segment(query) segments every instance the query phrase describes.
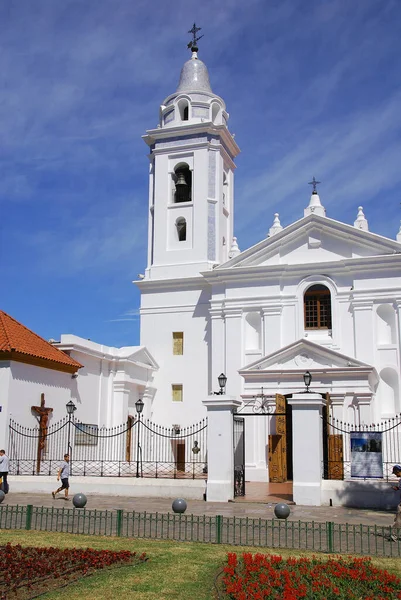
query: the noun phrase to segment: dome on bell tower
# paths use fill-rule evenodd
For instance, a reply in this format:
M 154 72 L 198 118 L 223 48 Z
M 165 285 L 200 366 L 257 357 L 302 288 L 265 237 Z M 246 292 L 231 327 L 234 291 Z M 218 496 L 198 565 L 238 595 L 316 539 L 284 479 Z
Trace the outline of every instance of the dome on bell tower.
M 180 78 L 176 93 L 193 92 L 202 92 L 213 93 L 210 84 L 208 71 L 205 63 L 198 59 L 196 51 L 192 51 L 192 58 L 185 63 L 181 71 Z

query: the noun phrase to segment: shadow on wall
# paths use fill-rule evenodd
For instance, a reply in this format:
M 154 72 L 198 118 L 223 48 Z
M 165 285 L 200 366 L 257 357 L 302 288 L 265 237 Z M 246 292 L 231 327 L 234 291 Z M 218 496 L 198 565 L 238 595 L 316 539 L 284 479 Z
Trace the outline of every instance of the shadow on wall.
M 322 480 L 322 504 L 329 505 L 331 500 L 332 506 L 341 506 L 357 508 L 367 508 L 385 510 L 394 510 L 401 501 L 401 490 L 394 491 L 391 487 L 397 485 L 397 480 L 386 482 L 376 480 L 350 481 Z

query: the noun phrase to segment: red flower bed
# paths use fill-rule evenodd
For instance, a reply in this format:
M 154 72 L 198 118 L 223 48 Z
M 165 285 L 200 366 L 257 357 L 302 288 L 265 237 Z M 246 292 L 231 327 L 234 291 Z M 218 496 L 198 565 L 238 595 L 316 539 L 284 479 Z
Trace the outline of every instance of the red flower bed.
M 138 555 L 134 552 L 124 551 L 115 552 L 107 550 L 79 549 L 38 548 L 7 544 L 0 547 L 0 600 L 33 598 L 40 593 L 65 585 L 97 570 L 113 566 L 139 563 L 147 560 L 145 554 Z
M 265 599 L 296 600 L 300 598 L 327 600 L 362 600 L 401 599 L 401 580 L 388 572 L 374 567 L 369 558 L 351 558 L 331 557 L 326 561 L 321 561 L 314 557 L 310 559 L 302 558 L 298 559 L 292 558 L 285 560 L 281 556 L 244 553 L 239 560 L 235 553 L 230 553 L 222 579 L 223 597 L 232 600 L 261 600 Z

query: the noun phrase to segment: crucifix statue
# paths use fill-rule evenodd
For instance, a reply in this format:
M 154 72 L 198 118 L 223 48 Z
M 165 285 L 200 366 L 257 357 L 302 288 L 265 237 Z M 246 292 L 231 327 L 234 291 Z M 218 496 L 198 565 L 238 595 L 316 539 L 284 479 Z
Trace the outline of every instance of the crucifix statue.
M 39 423 L 39 432 L 37 454 L 37 465 L 36 470 L 39 475 L 42 455 L 45 446 L 48 428 L 48 424 L 49 414 L 53 412 L 53 408 L 45 407 L 45 395 L 46 394 L 42 393 L 40 406 L 32 406 L 31 409 L 34 413 Z

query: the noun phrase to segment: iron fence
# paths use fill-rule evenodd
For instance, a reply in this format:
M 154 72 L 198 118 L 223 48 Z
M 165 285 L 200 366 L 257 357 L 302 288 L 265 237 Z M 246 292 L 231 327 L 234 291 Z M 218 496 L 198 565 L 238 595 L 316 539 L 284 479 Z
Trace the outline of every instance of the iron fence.
M 215 516 L 141 512 L 118 510 L 93 510 L 66 508 L 0 505 L 0 529 L 21 529 L 92 535 L 115 536 L 152 539 L 164 539 L 185 542 L 198 542 L 279 549 L 292 549 L 331 553 L 348 553 L 374 556 L 393 557 L 401 557 L 401 539 L 391 538 L 391 529 L 385 526 L 341 524 L 330 522 L 299 521 L 270 519 Z
M 164 427 L 147 420 L 130 417 L 127 422 L 111 428 L 85 424 L 68 417 L 47 427 L 45 436 L 39 426 L 32 428 L 23 427 L 11 419 L 9 429 L 10 475 L 54 475 L 57 471 L 65 453 L 70 453 L 70 471 L 76 476 L 108 476 L 123 477 L 127 476 L 157 478 L 207 478 L 207 419 L 183 428 L 173 427 Z
M 326 459 L 324 466 L 324 475 L 327 479 L 327 474 L 336 470 L 341 473 L 341 477 L 335 477 L 347 480 L 353 479 L 357 476 L 352 472 L 351 439 L 351 434 L 377 433 L 381 434 L 380 439 L 380 447 L 376 449 L 381 452 L 382 477 L 375 476 L 373 471 L 371 476 L 367 475 L 366 478 L 372 479 L 379 479 L 387 481 L 397 479 L 392 473 L 392 469 L 395 464 L 400 464 L 401 458 L 401 414 L 374 424 L 363 424 L 357 425 L 345 422 L 335 418 L 330 415 L 328 421 L 329 433 L 339 439 L 337 446 L 337 455 L 334 460 Z M 363 479 L 363 477 L 358 476 L 358 479 Z M 341 461 L 342 465 L 338 468 Z

